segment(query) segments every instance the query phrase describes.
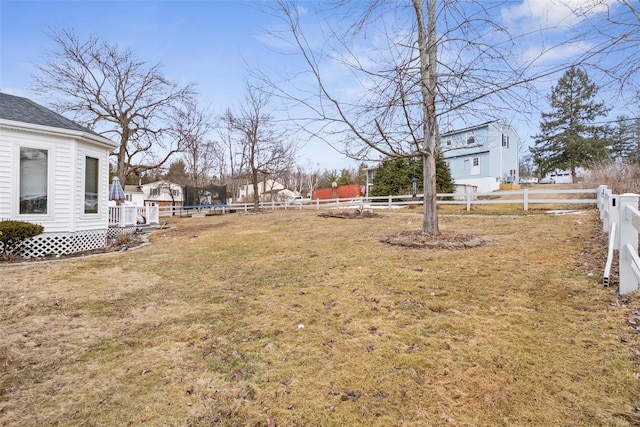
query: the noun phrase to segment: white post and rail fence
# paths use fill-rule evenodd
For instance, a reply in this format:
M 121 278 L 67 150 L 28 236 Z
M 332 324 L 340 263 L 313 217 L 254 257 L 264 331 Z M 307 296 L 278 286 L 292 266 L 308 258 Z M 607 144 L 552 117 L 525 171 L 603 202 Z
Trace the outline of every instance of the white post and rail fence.
M 609 234 L 609 243 L 607 260 L 603 277 L 603 285 L 609 285 L 614 252 L 618 251 L 619 265 L 619 294 L 625 294 L 637 290 L 640 282 L 640 258 L 638 254 L 638 235 L 640 231 L 640 212 L 638 208 L 639 194 L 631 194 L 614 195 L 610 189 L 603 185 L 598 187 L 597 202 L 604 231 Z

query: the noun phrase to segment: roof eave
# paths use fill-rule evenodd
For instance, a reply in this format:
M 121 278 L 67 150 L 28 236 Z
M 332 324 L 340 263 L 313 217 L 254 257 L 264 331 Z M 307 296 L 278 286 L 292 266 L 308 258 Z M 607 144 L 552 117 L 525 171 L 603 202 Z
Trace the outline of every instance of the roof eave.
M 118 147 L 117 143 L 99 135 L 94 134 L 87 132 L 48 126 L 41 125 L 18 121 L 4 119 L 0 119 L 0 126 L 3 127 L 36 132 L 84 139 L 96 144 L 101 145 L 112 150 Z
M 470 126 L 465 128 L 449 131 L 450 132 L 441 133 L 441 138 L 444 137 L 453 135 L 458 134 L 463 132 L 467 132 L 478 129 L 482 128 L 487 127 L 490 125 L 500 122 L 502 120 L 493 120 L 487 122 L 476 125 Z

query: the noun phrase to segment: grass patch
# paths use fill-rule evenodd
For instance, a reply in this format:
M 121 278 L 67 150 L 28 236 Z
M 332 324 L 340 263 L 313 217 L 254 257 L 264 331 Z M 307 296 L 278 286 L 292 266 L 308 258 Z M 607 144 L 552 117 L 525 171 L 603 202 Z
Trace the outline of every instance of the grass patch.
M 295 211 L 173 220 L 171 228 L 153 233 L 150 246 L 126 252 L 40 264 L 2 266 L 0 297 L 0 415 L 3 425 L 266 425 L 269 418 L 281 426 L 310 425 L 470 425 L 632 425 L 638 421 L 634 408 L 638 400 L 638 335 L 626 325 L 628 317 L 640 308 L 637 296 L 622 299 L 600 284 L 601 261 L 580 259 L 599 224 L 594 210 L 579 215 L 445 216 L 440 227 L 482 237 L 484 246 L 462 251 L 404 249 L 379 242 L 379 238 L 394 232 L 419 229 L 422 219 L 418 211 L 381 212 L 377 218 L 350 220 L 318 217 L 315 212 Z

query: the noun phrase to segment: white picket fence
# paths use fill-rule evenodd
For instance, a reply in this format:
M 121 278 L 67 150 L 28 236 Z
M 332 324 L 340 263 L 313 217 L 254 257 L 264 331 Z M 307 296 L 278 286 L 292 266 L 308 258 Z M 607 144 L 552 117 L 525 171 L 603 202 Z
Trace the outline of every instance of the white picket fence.
M 630 194 L 614 195 L 605 185 L 598 186 L 597 202 L 602 222 L 603 230 L 609 234 L 609 245 L 607 261 L 602 281 L 605 286 L 609 285 L 611 268 L 614 252 L 618 251 L 619 263 L 619 293 L 623 295 L 638 289 L 640 281 L 640 258 L 638 254 L 638 235 L 640 231 L 640 213 L 638 206 L 640 195 L 636 194 Z

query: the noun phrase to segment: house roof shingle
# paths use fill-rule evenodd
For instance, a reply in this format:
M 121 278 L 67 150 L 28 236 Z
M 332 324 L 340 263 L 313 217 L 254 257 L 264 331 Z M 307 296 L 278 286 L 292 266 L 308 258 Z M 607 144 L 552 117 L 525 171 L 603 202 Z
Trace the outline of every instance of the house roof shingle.
M 0 119 L 10 120 L 38 125 L 46 126 L 76 131 L 85 132 L 103 138 L 102 136 L 86 127 L 80 125 L 26 98 L 2 93 L 0 93 Z

